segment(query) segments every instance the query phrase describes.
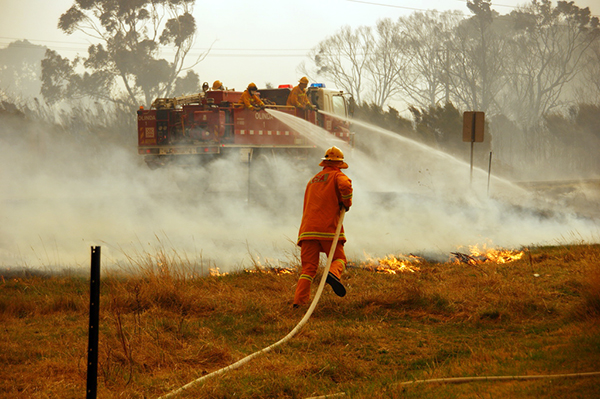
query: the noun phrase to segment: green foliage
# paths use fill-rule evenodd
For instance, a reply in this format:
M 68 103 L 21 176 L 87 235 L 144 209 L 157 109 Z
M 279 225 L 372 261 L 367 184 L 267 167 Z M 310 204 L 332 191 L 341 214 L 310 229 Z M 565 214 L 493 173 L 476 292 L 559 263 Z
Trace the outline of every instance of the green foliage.
M 42 61 L 42 85 L 41 92 L 44 97 L 49 103 L 53 103 L 69 96 L 69 84 L 74 75 L 74 68 L 77 63 L 77 59 L 72 63 L 67 59 L 62 57 L 56 52 L 52 50 L 46 50 L 46 56 Z
M 67 98 L 91 98 L 119 102 L 136 108 L 140 103 L 149 105 L 156 97 L 166 97 L 174 95 L 177 89 L 192 92 L 199 91 L 198 76 L 190 69 L 184 79 L 179 76 L 184 69 L 184 62 L 193 42 L 197 24 L 191 13 L 195 0 L 89 0 L 83 1 L 79 0 L 59 18 L 58 28 L 69 35 L 79 30 L 93 37 L 102 37 L 102 43 L 93 44 L 88 49 L 88 54 L 81 65 L 78 59 L 71 61 L 64 59 L 54 52 L 47 52 L 42 65 L 42 94 L 50 104 Z M 161 46 L 173 46 L 175 54 L 171 60 L 160 57 Z M 118 80 L 126 90 L 115 93 Z M 80 65 L 87 70 L 81 74 L 75 70 Z M 166 15 L 173 16 L 162 23 Z
M 170 19 L 166 24 L 165 30 L 163 32 L 160 37 L 160 43 L 163 45 L 173 44 L 177 47 L 182 46 L 185 41 L 195 33 L 196 26 L 194 17 L 190 13 L 186 13 L 179 16 L 175 19 Z
M 491 24 L 496 13 L 491 10 L 491 5 L 492 5 L 491 1 L 487 0 L 474 0 L 472 1 L 467 1 L 467 6 L 472 13 L 483 23 L 487 25 Z
M 387 111 L 384 111 L 383 108 L 373 103 L 364 103 L 355 106 L 355 111 L 354 118 L 364 121 L 397 133 L 405 133 L 412 130 L 412 122 L 409 120 L 401 116 L 395 108 L 389 106 Z
M 571 168 L 575 170 L 582 168 L 589 168 L 596 169 L 599 164 L 597 154 L 587 151 L 591 147 L 596 147 L 600 137 L 600 105 L 592 104 L 579 104 L 570 108 L 568 114 L 556 113 L 548 114 L 544 116 L 544 123 L 545 127 L 550 134 L 556 141 L 556 150 L 566 154 L 565 158 L 571 160 Z
M 553 8 L 551 0 L 532 1 L 525 9 L 514 10 L 511 14 L 515 23 L 514 27 L 518 30 L 523 30 L 535 35 L 537 30 L 543 27 L 549 28 L 555 26 L 560 22 L 578 27 L 581 31 L 585 31 L 595 35 L 599 34 L 598 29 L 600 25 L 598 17 L 592 16 L 589 8 L 580 8 L 572 1 L 558 1 L 556 7 Z
M 596 104 L 579 104 L 576 106 L 571 108 L 571 114 L 575 125 L 581 130 L 600 139 L 600 105 Z
M 410 107 L 409 109 L 413 116 L 415 121 L 415 129 L 418 135 L 427 142 L 438 145 L 446 150 L 453 151 L 463 146 L 462 139 L 462 124 L 463 126 L 462 113 L 451 103 L 446 103 L 444 106 L 440 105 L 433 107 L 424 108 Z

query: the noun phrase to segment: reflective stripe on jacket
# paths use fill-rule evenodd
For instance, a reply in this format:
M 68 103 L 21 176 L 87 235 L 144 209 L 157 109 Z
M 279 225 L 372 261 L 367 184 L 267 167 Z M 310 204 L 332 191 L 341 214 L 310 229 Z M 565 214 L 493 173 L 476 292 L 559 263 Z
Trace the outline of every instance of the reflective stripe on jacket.
M 302 245 L 300 241 L 310 239 L 329 240 L 333 240 L 340 214 L 340 203 L 349 209 L 352 204 L 352 185 L 351 181 L 340 169 L 330 166 L 325 166 L 322 171 L 317 174 L 308 182 L 305 193 L 303 213 L 298 240 L 298 245 Z M 341 233 L 339 239 L 340 242 L 345 242 L 346 240 L 342 227 Z

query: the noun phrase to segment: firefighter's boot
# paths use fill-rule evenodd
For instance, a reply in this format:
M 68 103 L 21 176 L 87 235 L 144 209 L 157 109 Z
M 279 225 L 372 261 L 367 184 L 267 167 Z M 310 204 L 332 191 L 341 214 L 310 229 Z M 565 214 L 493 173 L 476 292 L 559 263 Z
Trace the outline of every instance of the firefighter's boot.
M 329 272 L 326 279 L 326 283 L 330 285 L 332 288 L 335 294 L 340 297 L 344 297 L 346 294 L 346 290 L 342 283 L 341 283 L 340 279 L 330 272 Z
M 337 296 L 344 297 L 346 294 L 346 290 L 341 281 L 341 276 L 345 268 L 346 261 L 342 259 L 337 259 L 332 262 L 328 276 L 327 274 L 326 283 L 330 285 Z

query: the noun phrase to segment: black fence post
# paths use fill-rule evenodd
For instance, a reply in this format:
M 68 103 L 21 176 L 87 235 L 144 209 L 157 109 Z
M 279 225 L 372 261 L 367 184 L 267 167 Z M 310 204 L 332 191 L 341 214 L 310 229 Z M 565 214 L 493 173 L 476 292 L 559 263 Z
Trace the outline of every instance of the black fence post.
M 89 329 L 88 354 L 87 385 L 87 390 L 86 399 L 95 399 L 97 395 L 98 350 L 99 326 L 100 286 L 100 246 L 91 247 L 91 268 L 90 291 Z

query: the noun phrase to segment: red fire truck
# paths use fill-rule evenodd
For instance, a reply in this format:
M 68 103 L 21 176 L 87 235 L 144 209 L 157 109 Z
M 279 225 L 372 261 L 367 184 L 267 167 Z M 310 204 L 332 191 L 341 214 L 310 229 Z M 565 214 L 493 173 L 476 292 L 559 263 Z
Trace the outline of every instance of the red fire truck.
M 253 111 L 236 105 L 242 93 L 237 91 L 219 90 L 211 91 L 207 90 L 195 95 L 172 98 L 162 98 L 155 100 L 150 110 L 138 109 L 138 153 L 143 155 L 149 167 L 154 168 L 170 164 L 181 165 L 199 165 L 232 152 L 239 152 L 241 161 L 249 162 L 254 159 L 280 155 L 297 159 L 306 159 L 313 150 L 321 156 L 322 149 L 317 149 L 315 144 L 264 110 Z M 316 106 L 316 110 L 301 110 L 284 105 L 291 90 L 291 84 L 274 89 L 263 89 L 259 91 L 261 99 L 265 102 L 267 108 L 278 110 L 305 120 L 326 130 L 336 137 L 352 145 L 353 138 L 346 118 L 349 112 L 349 104 L 342 91 L 327 89 L 321 84 L 314 84 L 306 90 L 312 104 Z M 338 118 L 329 114 L 343 117 Z

